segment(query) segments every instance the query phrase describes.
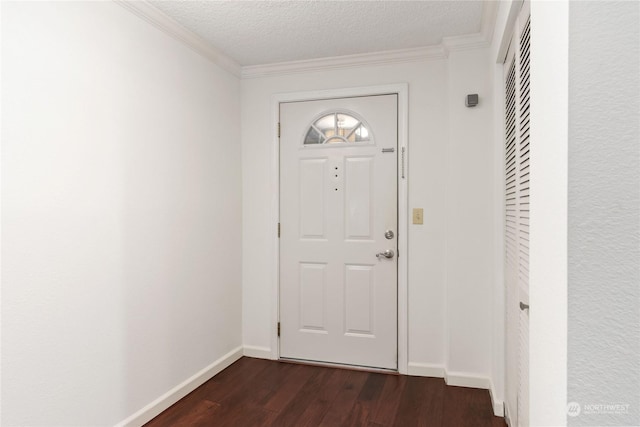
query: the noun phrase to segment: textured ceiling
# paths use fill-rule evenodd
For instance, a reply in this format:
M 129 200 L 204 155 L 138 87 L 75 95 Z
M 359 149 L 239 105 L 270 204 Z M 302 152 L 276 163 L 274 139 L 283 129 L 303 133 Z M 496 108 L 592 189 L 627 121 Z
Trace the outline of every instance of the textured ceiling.
M 364 53 L 427 46 L 441 43 L 442 37 L 479 33 L 481 28 L 483 2 L 479 0 L 465 1 L 346 1 L 274 1 L 204 1 L 182 0 L 158 1 L 149 2 L 188 29 L 197 34 L 243 66 Z

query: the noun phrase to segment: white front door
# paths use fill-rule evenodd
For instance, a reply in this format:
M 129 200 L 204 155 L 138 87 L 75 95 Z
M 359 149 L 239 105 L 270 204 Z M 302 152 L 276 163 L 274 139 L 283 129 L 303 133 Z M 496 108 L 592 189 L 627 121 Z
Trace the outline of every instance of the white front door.
M 397 94 L 285 103 L 280 104 L 280 327 L 280 357 L 285 358 L 354 365 L 397 370 Z

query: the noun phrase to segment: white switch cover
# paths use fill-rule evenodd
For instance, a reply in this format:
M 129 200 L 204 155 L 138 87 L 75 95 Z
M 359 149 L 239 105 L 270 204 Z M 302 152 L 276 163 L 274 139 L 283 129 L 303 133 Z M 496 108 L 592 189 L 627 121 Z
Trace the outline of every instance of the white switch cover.
M 421 208 L 414 208 L 413 211 L 413 224 L 423 224 L 423 209 Z

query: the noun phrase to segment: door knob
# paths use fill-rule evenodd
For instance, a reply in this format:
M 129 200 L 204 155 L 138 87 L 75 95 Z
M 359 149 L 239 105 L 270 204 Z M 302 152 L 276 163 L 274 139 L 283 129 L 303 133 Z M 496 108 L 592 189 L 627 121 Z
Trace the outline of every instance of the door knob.
M 393 250 L 389 249 L 385 251 L 377 254 L 376 253 L 376 257 L 379 259 L 382 257 L 389 258 L 387 259 L 393 258 L 395 254 Z

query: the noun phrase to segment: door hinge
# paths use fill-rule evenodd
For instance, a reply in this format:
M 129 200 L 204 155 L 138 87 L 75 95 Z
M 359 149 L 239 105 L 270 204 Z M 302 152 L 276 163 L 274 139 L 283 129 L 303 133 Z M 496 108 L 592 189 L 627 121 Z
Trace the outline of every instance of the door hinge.
M 281 125 L 279 121 L 277 124 L 277 135 L 279 139 L 281 135 Z
M 280 238 L 281 232 L 281 225 L 279 222 L 277 225 L 277 234 L 278 238 Z
M 279 321 L 277 324 L 277 336 L 280 337 L 281 332 L 281 328 L 280 323 Z
M 402 147 L 401 150 L 401 178 L 404 179 L 405 179 L 405 147 Z

